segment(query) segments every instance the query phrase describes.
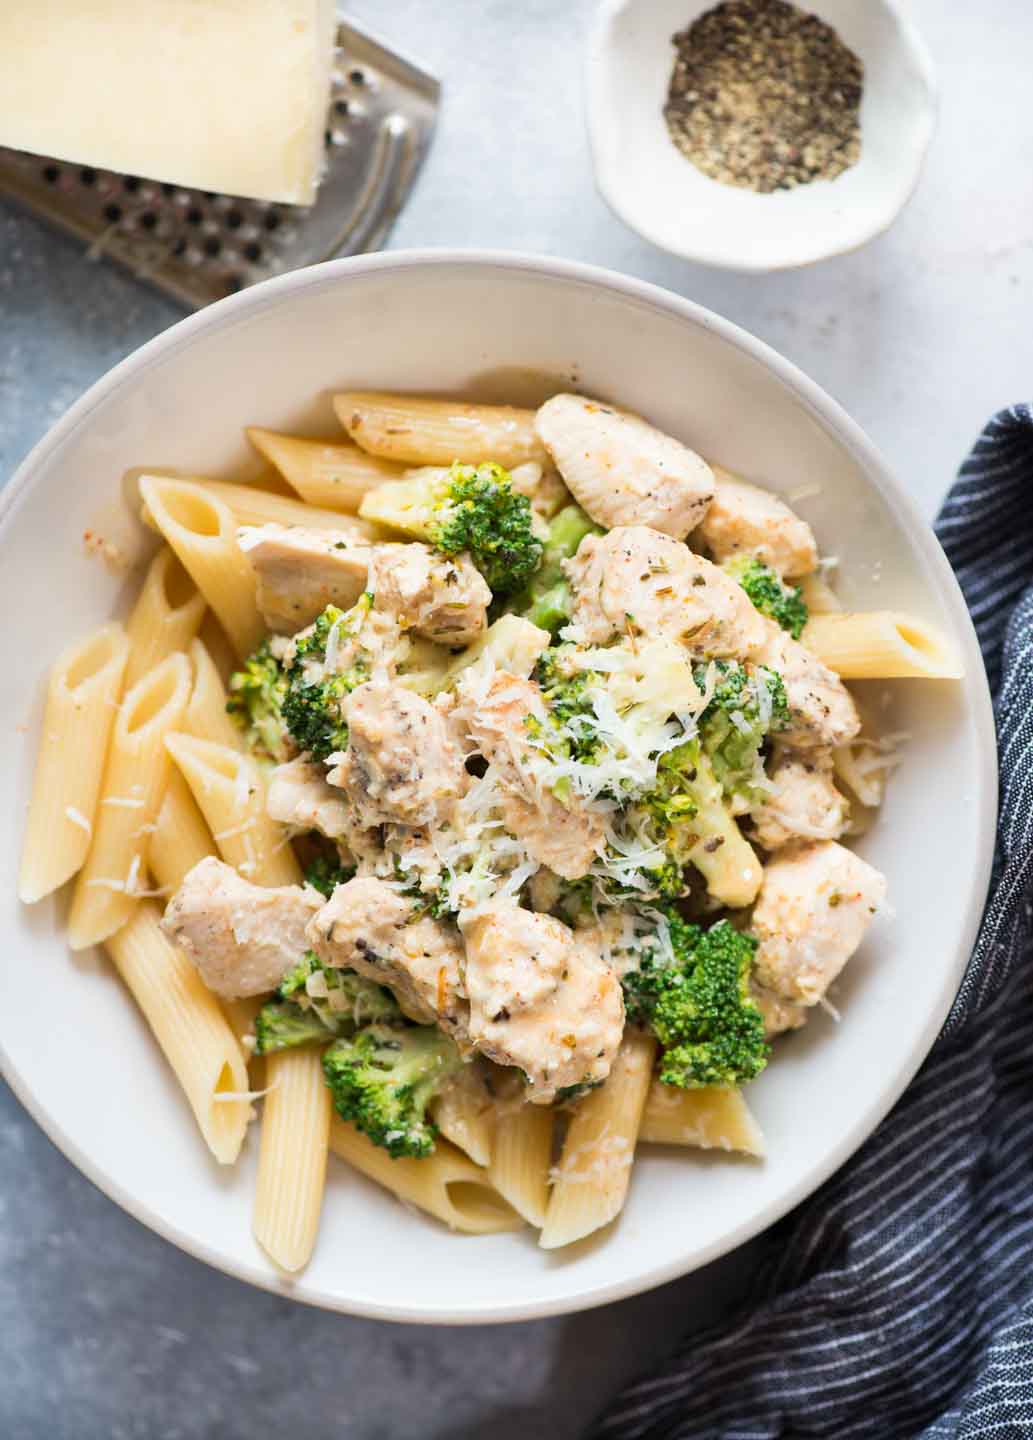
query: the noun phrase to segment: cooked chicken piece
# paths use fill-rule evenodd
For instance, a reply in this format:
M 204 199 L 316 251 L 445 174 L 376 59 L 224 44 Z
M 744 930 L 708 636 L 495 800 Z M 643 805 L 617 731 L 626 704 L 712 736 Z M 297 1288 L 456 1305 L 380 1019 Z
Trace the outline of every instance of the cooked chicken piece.
M 574 591 L 573 621 L 590 644 L 604 644 L 615 635 L 664 635 L 683 642 L 693 654 L 703 657 L 750 656 L 765 643 L 767 624 L 738 584 L 710 562 L 690 551 L 686 545 L 649 527 L 640 525 L 614 529 L 604 536 L 586 536 L 574 558 L 564 563 Z
M 298 758 L 274 768 L 268 780 L 266 807 L 269 817 L 299 831 L 318 831 L 330 839 L 338 839 L 349 835 L 354 827 L 348 804 L 340 792 L 328 783 L 324 767 L 304 758 Z
M 527 719 L 543 720 L 547 713 L 538 684 L 499 670 L 485 683 L 485 678 L 470 671 L 459 684 L 459 710 L 480 753 L 496 769 L 503 785 L 509 790 L 503 817 L 507 830 L 522 839 L 532 857 L 566 879 L 575 880 L 586 875 L 604 843 L 604 819 L 599 813 L 586 809 L 580 798 L 572 794 L 565 804 L 534 781 L 538 753 L 531 747 Z
M 330 603 L 348 610 L 365 590 L 371 547 L 345 532 L 319 531 L 271 523 L 255 527 L 243 527 L 238 533 L 238 542 L 256 573 L 258 607 L 271 630 L 292 635 L 314 621 Z
M 886 895 L 885 877 L 855 854 L 832 840 L 795 847 L 783 853 L 765 868 L 763 886 L 753 913 L 752 929 L 759 941 L 754 970 L 756 980 L 780 998 L 803 1006 L 816 1004 L 859 946 L 871 920 Z
M 357 877 L 336 888 L 332 897 L 312 918 L 307 929 L 307 941 L 327 966 L 350 968 L 393 991 L 405 1015 L 420 1024 L 440 1023 L 460 1044 L 466 1041 L 468 1011 L 462 977 L 463 945 L 458 933 L 450 926 L 425 916 L 412 921 L 412 904 L 387 883 L 371 877 Z
M 709 467 L 695 452 L 653 427 L 639 417 L 579 396 L 562 394 L 549 399 L 537 412 L 535 426 L 569 490 L 592 519 L 607 528 L 637 524 L 648 526 L 681 540 L 701 523 L 714 493 L 714 477 Z
M 358 822 L 367 829 L 390 822 L 411 826 L 438 825 L 464 787 L 467 778 L 460 749 L 450 737 L 444 718 L 425 698 L 401 686 L 379 679 L 359 685 L 343 702 L 342 715 L 348 726 L 348 746 L 340 762 L 328 774 L 329 783 L 344 790 Z
M 214 857 L 206 857 L 189 871 L 166 910 L 161 923 L 165 933 L 192 959 L 209 990 L 230 1000 L 260 994 L 276 989 L 285 973 L 301 961 L 308 947 L 304 929 L 323 902 L 316 891 L 298 886 L 263 888 L 244 880 L 234 868 Z
M 470 1000 L 470 1039 L 480 1051 L 499 1064 L 518 1067 L 528 1077 L 527 1099 L 536 1104 L 550 1104 L 560 1088 L 606 1078 L 623 1034 L 624 1008 L 620 983 L 591 940 L 548 915 L 532 913 L 510 902 L 499 902 L 484 910 L 466 927 L 466 982 Z
M 757 659 L 779 673 L 784 681 L 790 716 L 790 726 L 780 737 L 797 748 L 836 747 L 851 739 L 859 732 L 861 723 L 854 701 L 840 678 L 803 645 L 793 639 L 772 621 L 764 620 L 768 638 Z
M 807 1021 L 810 1011 L 809 1007 L 798 1005 L 784 999 L 751 979 L 751 996 L 764 1020 L 766 1038 L 770 1039 L 779 1034 L 801 1028 Z
M 785 748 L 776 754 L 769 776 L 773 787 L 763 802 L 751 811 L 756 840 L 765 850 L 774 851 L 796 839 L 831 840 L 843 834 L 848 822 L 848 803 L 835 786 L 831 751 L 818 748 L 802 751 Z
M 817 545 L 811 527 L 774 494 L 742 480 L 715 466 L 716 493 L 696 534 L 718 563 L 735 555 L 745 554 L 763 561 L 784 578 L 798 577 L 814 572 L 818 563 Z
M 367 586 L 374 593 L 376 610 L 393 616 L 401 626 L 445 646 L 458 647 L 470 644 L 484 631 L 492 592 L 466 553 L 447 560 L 419 542 L 407 544 L 385 544 L 372 547 Z

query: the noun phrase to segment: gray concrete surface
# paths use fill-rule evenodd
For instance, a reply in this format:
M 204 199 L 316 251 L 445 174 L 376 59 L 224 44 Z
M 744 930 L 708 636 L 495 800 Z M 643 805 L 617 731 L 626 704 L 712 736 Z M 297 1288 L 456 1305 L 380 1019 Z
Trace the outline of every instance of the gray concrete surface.
M 419 187 L 391 238 L 394 245 L 489 245 L 584 258 L 667 285 L 737 320 L 787 354 L 838 397 L 875 438 L 930 516 L 974 433 L 990 409 L 1029 396 L 1033 374 L 1033 187 L 1029 180 L 1030 119 L 1028 57 L 1033 44 L 1033 9 L 1014 0 L 983 0 L 979 6 L 916 0 L 910 5 L 939 65 L 943 94 L 941 126 L 918 194 L 891 232 L 858 253 L 790 275 L 750 278 L 696 267 L 663 255 L 625 229 L 594 193 L 581 115 L 580 69 L 591 0 L 353 1 L 352 14 L 441 75 L 447 88 L 440 130 Z M 718 1315 L 744 1289 L 756 1251 L 750 1249 L 655 1293 L 578 1317 L 474 1331 L 392 1326 L 314 1312 L 253 1291 L 188 1259 L 129 1219 L 77 1175 L 4 1090 L 0 1095 L 0 1432 L 4 1440 L 251 1440 L 260 1431 L 309 1440 L 340 1434 L 354 1440 L 575 1438 L 624 1378 L 662 1355 L 676 1337 Z M 179 317 L 176 308 L 22 215 L 0 207 L 0 481 L 76 396 L 120 357 Z

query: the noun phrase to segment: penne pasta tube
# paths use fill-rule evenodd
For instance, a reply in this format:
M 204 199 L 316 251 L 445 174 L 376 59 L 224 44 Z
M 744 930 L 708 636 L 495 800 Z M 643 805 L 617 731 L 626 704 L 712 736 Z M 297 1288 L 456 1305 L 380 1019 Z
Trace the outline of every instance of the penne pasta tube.
M 239 656 L 244 659 L 262 640 L 266 628 L 256 605 L 256 582 L 254 574 L 236 539 L 237 522 L 231 509 L 208 488 L 195 483 L 145 475 L 139 481 L 140 492 L 148 512 L 224 628 Z
M 265 806 L 265 782 L 261 770 L 250 757 L 231 747 L 182 733 L 170 733 L 166 740 L 167 749 L 184 777 L 211 832 L 222 858 L 255 884 L 273 886 L 302 883 L 302 875 L 285 830 L 268 817 Z
M 552 1154 L 554 1115 L 551 1107 L 526 1104 L 517 1107 L 501 1106 L 496 1121 L 494 1146 L 488 1174 L 498 1193 L 531 1225 L 541 1229 L 545 1222 L 549 1192 L 548 1185 Z
M 642 1113 L 652 1077 L 656 1041 L 631 1027 L 627 1029 L 607 1081 L 581 1099 L 574 1110 L 556 1171 L 539 1244 L 546 1249 L 558 1248 L 581 1239 L 613 1220 L 624 1207 Z
M 109 956 L 139 1006 L 181 1086 L 212 1154 L 222 1164 L 232 1164 L 239 1154 L 250 1118 L 250 1101 L 245 1098 L 220 1100 L 219 1096 L 245 1096 L 248 1089 L 247 1071 L 238 1045 L 214 998 L 189 960 L 170 942 L 159 927 L 159 910 L 152 902 L 140 903 L 129 922 L 105 941 Z
M 146 883 L 150 837 L 164 793 L 169 765 L 164 739 L 182 722 L 190 692 L 190 668 L 185 654 L 169 656 L 130 690 L 121 703 L 111 736 L 93 839 L 86 862 L 78 876 L 69 919 L 69 943 L 75 951 L 107 939 L 129 918 Z
M 334 396 L 334 407 L 340 422 L 357 446 L 381 458 L 409 465 L 449 465 L 456 461 L 473 464 L 493 460 L 509 469 L 526 462 L 552 463 L 535 430 L 535 412 L 531 410 L 377 392 L 345 392 Z
M 224 631 L 210 609 L 206 614 L 199 633 L 199 637 L 216 667 L 218 673 L 225 686 L 238 667 L 238 659 Z
M 764 1137 L 741 1092 L 735 1088 L 709 1087 L 685 1090 L 666 1085 L 654 1078 L 648 1092 L 639 1131 L 639 1141 L 707 1149 L 719 1149 L 760 1157 L 765 1153 Z
M 176 766 L 170 766 L 165 792 L 151 837 L 148 859 L 149 868 L 158 886 L 169 895 L 177 889 L 189 871 L 203 859 L 216 853 L 216 845 L 189 787 Z
M 244 749 L 243 734 L 227 711 L 227 690 L 212 658 L 204 644 L 198 637 L 191 642 L 188 653 L 193 672 L 193 685 L 183 728 L 194 737 L 213 741 L 240 750 Z
M 803 644 L 843 679 L 920 678 L 963 679 L 963 668 L 947 639 L 934 627 L 916 617 L 889 611 L 813 615 L 800 637 Z
M 523 1221 L 492 1186 L 486 1172 L 447 1141 L 437 1140 L 434 1154 L 424 1159 L 392 1159 L 384 1149 L 375 1146 L 351 1125 L 335 1117 L 331 1121 L 330 1148 L 334 1154 L 407 1204 L 414 1206 L 442 1221 L 455 1231 L 468 1234 L 490 1234 L 522 1228 Z
M 167 546 L 161 546 L 151 563 L 127 625 L 130 649 L 124 682 L 126 691 L 169 654 L 185 650 L 199 629 L 207 604 L 173 551 Z
M 317 1047 L 301 1047 L 266 1056 L 265 1084 L 268 1092 L 263 1101 L 257 1183 L 253 1216 L 253 1232 L 258 1243 L 280 1269 L 294 1274 L 305 1267 L 314 1249 L 324 1195 L 330 1121 L 332 1111 L 330 1094 L 323 1078 L 322 1053 Z
M 276 494 L 245 485 L 203 479 L 195 482 L 200 488 L 231 509 L 237 526 L 255 526 L 270 523 L 339 532 L 356 539 L 376 539 L 384 532 L 356 516 L 308 505 L 300 500 Z
M 491 1158 L 496 1114 L 494 1103 L 485 1083 L 482 1063 L 475 1059 L 456 1074 L 433 1101 L 432 1117 L 440 1132 L 479 1165 L 487 1166 Z
M 33 903 L 54 891 L 79 871 L 87 856 L 95 829 L 98 796 L 129 649 L 128 639 L 121 625 L 111 623 L 64 650 L 50 671 L 39 748 L 19 874 L 19 895 L 22 902 Z
M 254 447 L 272 463 L 287 482 L 307 504 L 348 512 L 356 511 L 366 491 L 387 481 L 401 478 L 403 470 L 387 461 L 380 460 L 354 445 L 307 439 L 250 426 L 246 433 Z

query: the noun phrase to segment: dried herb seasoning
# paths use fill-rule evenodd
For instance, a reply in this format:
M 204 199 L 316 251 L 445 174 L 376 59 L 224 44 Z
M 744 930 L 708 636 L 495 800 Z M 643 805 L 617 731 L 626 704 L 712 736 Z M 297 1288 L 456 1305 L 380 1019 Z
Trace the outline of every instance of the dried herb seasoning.
M 703 173 L 720 182 L 765 193 L 837 176 L 859 160 L 861 144 L 859 114 L 863 85 L 863 64 L 829 25 L 784 0 L 725 0 L 672 38 L 677 52 L 664 113 L 675 146 Z

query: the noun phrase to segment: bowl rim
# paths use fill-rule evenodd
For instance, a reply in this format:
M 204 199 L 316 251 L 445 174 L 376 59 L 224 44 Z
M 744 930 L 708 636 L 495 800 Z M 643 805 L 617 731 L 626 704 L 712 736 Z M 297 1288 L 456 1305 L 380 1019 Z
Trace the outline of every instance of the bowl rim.
M 922 82 L 925 99 L 906 181 L 883 205 L 870 207 L 870 223 L 831 245 L 801 251 L 797 257 L 771 260 L 729 259 L 718 246 L 703 242 L 679 244 L 666 237 L 650 215 L 627 202 L 611 146 L 603 140 L 600 116 L 605 112 L 605 91 L 602 78 L 604 58 L 611 43 L 611 32 L 617 17 L 632 5 L 646 0 L 600 0 L 590 26 L 584 69 L 585 122 L 596 187 L 604 201 L 622 222 L 660 250 L 690 261 L 742 274 L 764 274 L 796 270 L 855 251 L 887 231 L 910 202 L 918 186 L 938 122 L 940 99 L 936 68 L 927 45 L 911 16 L 902 9 L 898 0 L 877 0 L 895 22 L 902 48 L 908 53 Z
M 586 263 L 521 252 L 451 249 L 402 250 L 330 261 L 270 279 L 182 319 L 122 359 L 91 386 L 31 449 L 0 494 L 0 545 L 14 512 L 50 453 L 70 440 L 98 406 L 157 362 L 190 345 L 196 336 L 282 302 L 293 293 L 338 285 L 353 275 L 443 269 L 502 270 L 599 288 L 711 332 L 773 373 L 822 427 L 843 445 L 889 508 L 935 576 L 970 678 L 964 705 L 977 731 L 978 763 L 974 780 L 978 864 L 973 870 L 958 939 L 936 1003 L 916 1039 L 908 1061 L 891 1083 L 879 1091 L 849 1132 L 778 1197 L 729 1233 L 690 1256 L 678 1255 L 627 1278 L 585 1286 L 547 1300 L 468 1305 L 382 1304 L 363 1296 L 353 1300 L 322 1288 L 307 1289 L 304 1280 L 288 1281 L 257 1258 L 254 1264 L 238 1263 L 162 1219 L 99 1168 L 36 1099 L 7 1054 L 0 1027 L 0 1074 L 48 1138 L 98 1189 L 153 1232 L 225 1274 L 275 1294 L 341 1313 L 397 1322 L 457 1325 L 510 1322 L 578 1312 L 644 1292 L 701 1268 L 760 1234 L 813 1192 L 851 1157 L 889 1112 L 924 1061 L 953 1003 L 974 943 L 990 879 L 997 814 L 996 734 L 989 689 L 973 625 L 955 576 L 929 525 L 892 475 L 875 446 L 838 403 L 792 363 L 744 329 L 696 303 L 653 284 Z

